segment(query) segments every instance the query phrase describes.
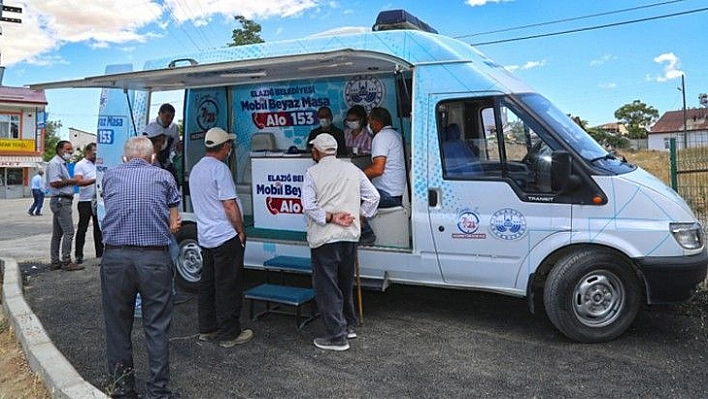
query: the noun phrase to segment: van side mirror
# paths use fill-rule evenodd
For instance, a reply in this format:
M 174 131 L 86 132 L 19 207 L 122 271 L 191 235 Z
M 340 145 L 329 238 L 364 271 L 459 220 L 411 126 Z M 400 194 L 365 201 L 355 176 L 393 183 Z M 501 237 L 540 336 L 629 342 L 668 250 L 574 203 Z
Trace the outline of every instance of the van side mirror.
M 551 157 L 552 161 L 551 174 L 551 187 L 553 192 L 562 192 L 574 187 L 576 179 L 572 179 L 571 175 L 572 173 L 572 156 L 566 151 L 560 150 L 558 151 L 553 151 Z

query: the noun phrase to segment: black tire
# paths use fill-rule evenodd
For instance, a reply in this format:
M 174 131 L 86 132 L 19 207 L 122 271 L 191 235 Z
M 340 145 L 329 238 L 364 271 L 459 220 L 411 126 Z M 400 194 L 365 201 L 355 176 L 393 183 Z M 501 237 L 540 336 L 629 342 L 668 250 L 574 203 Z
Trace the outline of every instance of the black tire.
M 201 250 L 198 244 L 197 237 L 197 226 L 191 223 L 182 226 L 180 230 L 174 235 L 179 245 L 179 254 L 177 263 L 175 266 L 177 283 L 181 289 L 190 292 L 196 292 L 201 278 L 202 264 L 202 259 Z
M 625 332 L 635 319 L 642 299 L 639 280 L 628 261 L 609 250 L 595 249 L 587 249 L 582 251 L 568 254 L 559 260 L 549 274 L 544 289 L 544 303 L 547 315 L 555 327 L 570 339 L 586 343 L 594 343 L 610 341 Z

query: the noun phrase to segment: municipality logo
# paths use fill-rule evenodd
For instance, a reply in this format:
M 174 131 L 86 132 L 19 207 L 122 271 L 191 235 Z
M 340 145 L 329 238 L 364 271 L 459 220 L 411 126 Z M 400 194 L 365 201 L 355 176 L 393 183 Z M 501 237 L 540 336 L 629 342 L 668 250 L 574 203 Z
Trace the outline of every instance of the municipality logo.
M 503 240 L 515 240 L 520 238 L 525 234 L 527 227 L 525 217 L 519 212 L 511 208 L 507 208 L 498 211 L 493 214 L 490 220 L 490 230 L 493 235 Z
M 346 85 L 344 94 L 346 103 L 350 107 L 357 105 L 361 105 L 368 111 L 382 104 L 385 91 L 383 83 L 380 79 L 372 75 L 359 75 L 349 80 Z

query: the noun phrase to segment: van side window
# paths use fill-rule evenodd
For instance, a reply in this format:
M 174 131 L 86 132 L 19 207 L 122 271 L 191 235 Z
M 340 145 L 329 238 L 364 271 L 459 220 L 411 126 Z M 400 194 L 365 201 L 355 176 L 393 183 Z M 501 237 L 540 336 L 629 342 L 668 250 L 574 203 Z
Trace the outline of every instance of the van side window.
M 548 193 L 552 192 L 551 177 L 551 155 L 553 150 L 561 148 L 544 128 L 522 109 L 506 99 L 490 97 L 488 98 L 459 100 L 442 103 L 438 106 L 438 125 L 443 173 L 443 178 L 449 180 L 463 180 L 483 178 L 504 178 L 511 181 L 519 190 L 532 193 Z

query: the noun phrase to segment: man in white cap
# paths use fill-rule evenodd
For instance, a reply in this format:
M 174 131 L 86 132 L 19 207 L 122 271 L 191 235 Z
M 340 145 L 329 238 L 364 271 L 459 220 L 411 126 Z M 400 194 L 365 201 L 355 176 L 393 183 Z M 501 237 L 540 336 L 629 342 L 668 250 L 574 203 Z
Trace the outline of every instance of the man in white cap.
M 194 210 L 197 220 L 198 241 L 202 251 L 203 265 L 198 294 L 198 309 L 199 341 L 217 341 L 221 347 L 228 348 L 248 342 L 253 338 L 253 330 L 241 328 L 240 317 L 243 300 L 243 260 L 246 238 L 240 202 L 237 196 L 232 174 L 225 162 L 232 150 L 235 135 L 216 127 L 208 130 L 204 140 L 206 154 L 192 169 L 189 180 L 189 186 Z
M 309 143 L 313 146 L 312 156 L 317 164 L 309 168 L 304 177 L 302 193 L 303 210 L 307 218 L 307 238 L 311 251 L 313 282 L 318 308 L 326 330 L 326 336 L 314 339 L 314 346 L 323 349 L 341 351 L 349 349 L 348 339 L 356 338 L 354 326 L 358 324 L 355 312 L 353 294 L 355 263 L 360 232 L 359 216 L 372 217 L 376 212 L 380 197 L 376 189 L 363 172 L 353 164 L 336 158 L 338 143 L 331 134 L 322 133 Z

